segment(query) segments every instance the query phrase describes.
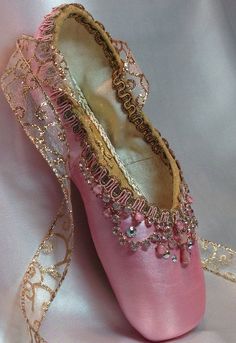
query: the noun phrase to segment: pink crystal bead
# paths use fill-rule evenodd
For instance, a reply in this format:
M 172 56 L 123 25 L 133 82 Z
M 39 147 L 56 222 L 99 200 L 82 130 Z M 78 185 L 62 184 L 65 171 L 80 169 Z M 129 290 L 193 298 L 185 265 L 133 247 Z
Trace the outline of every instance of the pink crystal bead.
M 190 255 L 189 251 L 185 248 L 183 249 L 182 249 L 180 253 L 181 253 L 181 263 L 185 266 L 187 266 L 190 262 Z
M 141 223 L 144 219 L 144 215 L 139 212 L 136 212 L 134 216 L 134 219 L 137 224 Z
M 188 195 L 187 198 L 188 203 L 191 204 L 193 203 L 193 199 L 191 195 Z
M 158 257 L 162 257 L 167 251 L 167 249 L 165 245 L 161 244 L 160 244 L 158 245 L 157 245 L 155 249 L 156 249 L 156 253 Z
M 131 214 L 132 210 L 130 207 L 125 207 L 123 210 L 121 215 L 123 219 L 127 219 Z
M 175 224 L 175 228 L 178 230 L 182 230 L 184 227 L 184 223 L 182 221 L 178 220 Z
M 103 194 L 102 193 L 102 186 L 101 185 L 97 185 L 93 187 L 93 192 L 97 195 Z
M 180 233 L 180 243 L 183 244 L 187 243 L 188 237 L 186 233 L 182 233 L 181 235 Z
M 188 216 L 191 217 L 193 216 L 193 210 L 192 209 L 188 209 L 187 212 Z
M 151 228 L 153 225 L 153 221 L 150 219 L 146 219 L 145 222 L 145 224 L 147 228 Z

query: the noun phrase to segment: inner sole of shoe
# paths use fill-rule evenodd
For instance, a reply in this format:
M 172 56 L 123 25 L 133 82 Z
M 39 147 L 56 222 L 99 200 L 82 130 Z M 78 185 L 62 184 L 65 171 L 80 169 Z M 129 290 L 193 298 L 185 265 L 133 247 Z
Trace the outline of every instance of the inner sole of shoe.
M 149 144 L 145 142 L 142 135 L 128 119 L 116 97 L 115 91 L 112 87 L 112 70 L 109 64 L 102 48 L 94 39 L 93 35 L 87 31 L 85 27 L 77 22 L 73 17 L 65 20 L 59 32 L 58 41 L 58 47 L 64 57 L 77 88 L 81 90 L 93 115 L 102 126 L 108 138 L 126 169 L 137 185 L 139 189 L 149 202 L 155 203 L 161 208 L 171 209 L 173 202 L 173 179 L 168 167 L 163 162 L 159 156 L 153 152 Z

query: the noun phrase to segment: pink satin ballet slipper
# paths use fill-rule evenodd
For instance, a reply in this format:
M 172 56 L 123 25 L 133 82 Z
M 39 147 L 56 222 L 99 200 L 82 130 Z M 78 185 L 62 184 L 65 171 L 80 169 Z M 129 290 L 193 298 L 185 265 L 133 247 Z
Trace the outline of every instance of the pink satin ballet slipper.
M 149 122 L 142 110 L 148 91 L 148 84 L 126 43 L 112 39 L 101 24 L 95 20 L 81 5 L 72 4 L 59 6 L 46 16 L 35 37 L 23 37 L 19 42 L 20 49 L 32 71 L 36 77 L 53 109 L 59 116 L 65 131 L 66 137 L 60 137 L 68 142 L 70 157 L 69 163 L 70 177 L 81 193 L 87 213 L 90 230 L 99 257 L 123 312 L 131 324 L 146 338 L 153 341 L 161 341 L 179 336 L 195 328 L 203 317 L 205 306 L 205 288 L 196 233 L 197 223 L 192 207 L 192 200 L 180 166 L 167 142 Z M 32 91 L 33 100 L 39 104 L 42 100 Z M 43 110 L 37 114 L 43 118 Z

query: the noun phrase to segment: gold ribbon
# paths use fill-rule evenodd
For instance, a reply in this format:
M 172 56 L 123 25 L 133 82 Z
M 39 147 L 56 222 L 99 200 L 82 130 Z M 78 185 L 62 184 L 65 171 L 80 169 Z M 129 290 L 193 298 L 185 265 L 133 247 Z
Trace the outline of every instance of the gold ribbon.
M 68 174 L 68 164 L 69 152 L 67 143 L 65 140 L 65 134 L 59 117 L 42 88 L 38 80 L 33 74 L 26 54 L 30 53 L 26 45 L 24 55 L 22 51 L 18 46 L 11 58 L 5 71 L 1 79 L 1 85 L 7 99 L 12 109 L 25 132 L 30 139 L 45 159 L 56 176 L 62 190 L 63 198 L 61 206 L 46 236 L 41 243 L 27 269 L 23 278 L 20 297 L 21 307 L 27 323 L 30 332 L 31 342 L 46 342 L 39 334 L 39 330 L 43 320 L 49 307 L 64 279 L 70 264 L 73 246 L 73 239 L 74 229 L 71 200 L 70 187 L 70 180 Z

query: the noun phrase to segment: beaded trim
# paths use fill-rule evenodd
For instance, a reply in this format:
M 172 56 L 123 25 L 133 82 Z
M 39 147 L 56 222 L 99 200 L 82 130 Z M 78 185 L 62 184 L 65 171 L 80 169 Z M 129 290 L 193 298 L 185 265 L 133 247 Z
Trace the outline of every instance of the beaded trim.
M 65 121 L 70 124 L 74 134 L 78 136 L 76 140 L 80 142 L 82 149 L 81 155 L 78 159 L 77 166 L 94 193 L 103 202 L 103 212 L 105 217 L 112 221 L 113 225 L 112 233 L 118 238 L 120 245 L 128 247 L 132 251 L 136 251 L 140 248 L 147 250 L 154 243 L 158 257 L 168 258 L 170 255 L 170 250 L 181 249 L 181 262 L 185 265 L 189 264 L 190 251 L 196 239 L 196 231 L 197 221 L 194 215 L 191 207 L 192 199 L 187 190 L 187 186 L 183 191 L 185 204 L 182 211 L 174 211 L 171 213 L 167 211 L 158 211 L 157 207 L 149 205 L 144 197 L 135 198 L 130 190 L 121 187 L 117 178 L 113 176 L 109 175 L 107 168 L 100 164 L 92 147 L 88 142 L 87 137 L 87 133 L 73 109 L 64 112 L 64 117 Z M 139 226 L 141 223 L 147 227 L 147 237 L 141 240 L 137 240 Z M 174 254 L 172 258 L 175 263 L 178 258 Z M 128 224 L 128 227 L 124 230 Z

